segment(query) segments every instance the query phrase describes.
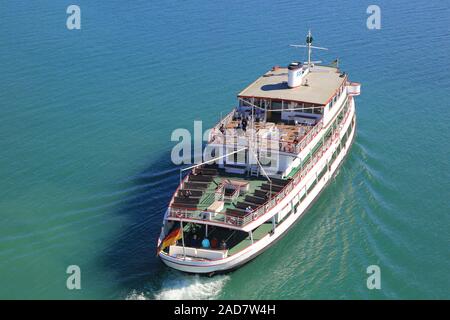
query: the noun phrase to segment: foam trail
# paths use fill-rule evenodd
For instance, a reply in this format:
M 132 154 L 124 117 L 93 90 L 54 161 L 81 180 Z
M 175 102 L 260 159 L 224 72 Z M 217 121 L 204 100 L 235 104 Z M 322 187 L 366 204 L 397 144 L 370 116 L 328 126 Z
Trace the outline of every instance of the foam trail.
M 164 280 L 163 280 L 161 289 L 152 295 L 152 293 L 140 292 L 134 290 L 125 298 L 128 300 L 145 300 L 149 299 L 162 300 L 179 300 L 183 299 L 192 300 L 212 300 L 217 298 L 225 284 L 229 280 L 229 276 L 215 276 L 211 278 L 201 277 L 197 275 L 189 276 L 191 275 L 185 275 L 175 274 Z
M 135 290 L 134 290 L 124 299 L 129 300 L 149 300 L 149 298 L 142 292 L 140 293 Z
M 197 276 L 186 276 L 178 278 L 169 278 L 163 282 L 163 288 L 153 297 L 157 300 L 173 300 L 186 299 L 197 300 L 216 299 L 219 295 L 223 287 L 229 278 L 229 276 L 217 276 L 210 278 L 201 277 Z

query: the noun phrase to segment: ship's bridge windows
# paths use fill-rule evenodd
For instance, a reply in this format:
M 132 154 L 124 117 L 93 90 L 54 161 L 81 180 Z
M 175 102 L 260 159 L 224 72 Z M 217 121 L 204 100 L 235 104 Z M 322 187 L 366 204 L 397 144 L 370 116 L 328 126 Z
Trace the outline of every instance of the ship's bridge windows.
M 249 108 L 253 102 L 252 103 L 253 99 L 254 98 L 241 98 L 243 99 L 239 99 L 239 107 L 242 108 Z
M 282 109 L 283 105 L 281 101 L 272 101 L 271 108 L 273 110 L 277 110 Z
M 323 108 L 319 107 L 316 106 L 313 110 L 314 111 L 313 113 L 318 115 L 322 115 L 323 113 Z
M 303 113 L 313 113 L 313 111 L 312 107 L 315 107 L 313 106 L 315 105 L 311 104 L 304 103 L 303 106 L 303 110 L 300 111 Z

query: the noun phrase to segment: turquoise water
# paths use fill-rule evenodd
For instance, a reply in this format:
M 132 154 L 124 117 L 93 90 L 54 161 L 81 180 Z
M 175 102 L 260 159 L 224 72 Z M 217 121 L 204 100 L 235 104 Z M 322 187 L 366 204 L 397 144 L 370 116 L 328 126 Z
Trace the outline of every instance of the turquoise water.
M 369 31 L 366 27 L 368 1 L 244 1 L 128 1 L 77 1 L 82 13 L 82 30 L 66 30 L 66 1 L 11 1 L 2 3 L 0 13 L 0 113 L 0 298 L 126 299 L 183 298 L 291 299 L 306 298 L 450 298 L 450 199 L 450 120 L 449 97 L 450 5 L 445 1 L 380 1 L 382 29 Z M 248 265 L 228 275 L 209 278 L 189 276 L 167 269 L 155 256 L 155 244 L 165 207 L 178 183 L 178 169 L 170 163 L 171 132 L 178 127 L 193 130 L 193 120 L 202 120 L 205 128 L 212 125 L 234 105 L 236 93 L 273 65 L 297 60 L 303 52 L 287 47 L 288 43 L 301 43 L 308 28 L 313 30 L 317 45 L 329 47 L 330 51 L 317 53 L 317 58 L 329 62 L 339 55 L 342 69 L 349 73 L 351 80 L 363 82 L 362 95 L 357 98 L 358 134 L 351 153 L 339 174 L 310 211 L 285 238 Z M 66 290 L 66 267 L 73 264 L 80 265 L 82 290 Z M 381 266 L 381 290 L 366 289 L 366 267 L 375 264 Z

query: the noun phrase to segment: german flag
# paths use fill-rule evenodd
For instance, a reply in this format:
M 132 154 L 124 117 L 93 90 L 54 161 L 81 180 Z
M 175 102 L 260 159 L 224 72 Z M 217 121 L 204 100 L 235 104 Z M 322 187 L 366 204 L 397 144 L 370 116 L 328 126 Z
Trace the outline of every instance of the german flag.
M 178 228 L 170 232 L 162 241 L 160 245 L 157 250 L 157 254 L 158 254 L 167 247 L 176 243 L 176 241 L 182 238 L 182 231 L 181 227 L 178 227 Z

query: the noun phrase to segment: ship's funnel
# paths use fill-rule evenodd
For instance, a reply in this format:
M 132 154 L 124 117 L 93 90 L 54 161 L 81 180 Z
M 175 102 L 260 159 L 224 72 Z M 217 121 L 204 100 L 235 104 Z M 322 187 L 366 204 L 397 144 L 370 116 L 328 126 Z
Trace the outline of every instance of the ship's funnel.
M 294 88 L 300 86 L 302 83 L 303 76 L 306 74 L 306 70 L 304 69 L 302 64 L 299 62 L 292 62 L 288 67 L 288 85 L 290 88 Z

